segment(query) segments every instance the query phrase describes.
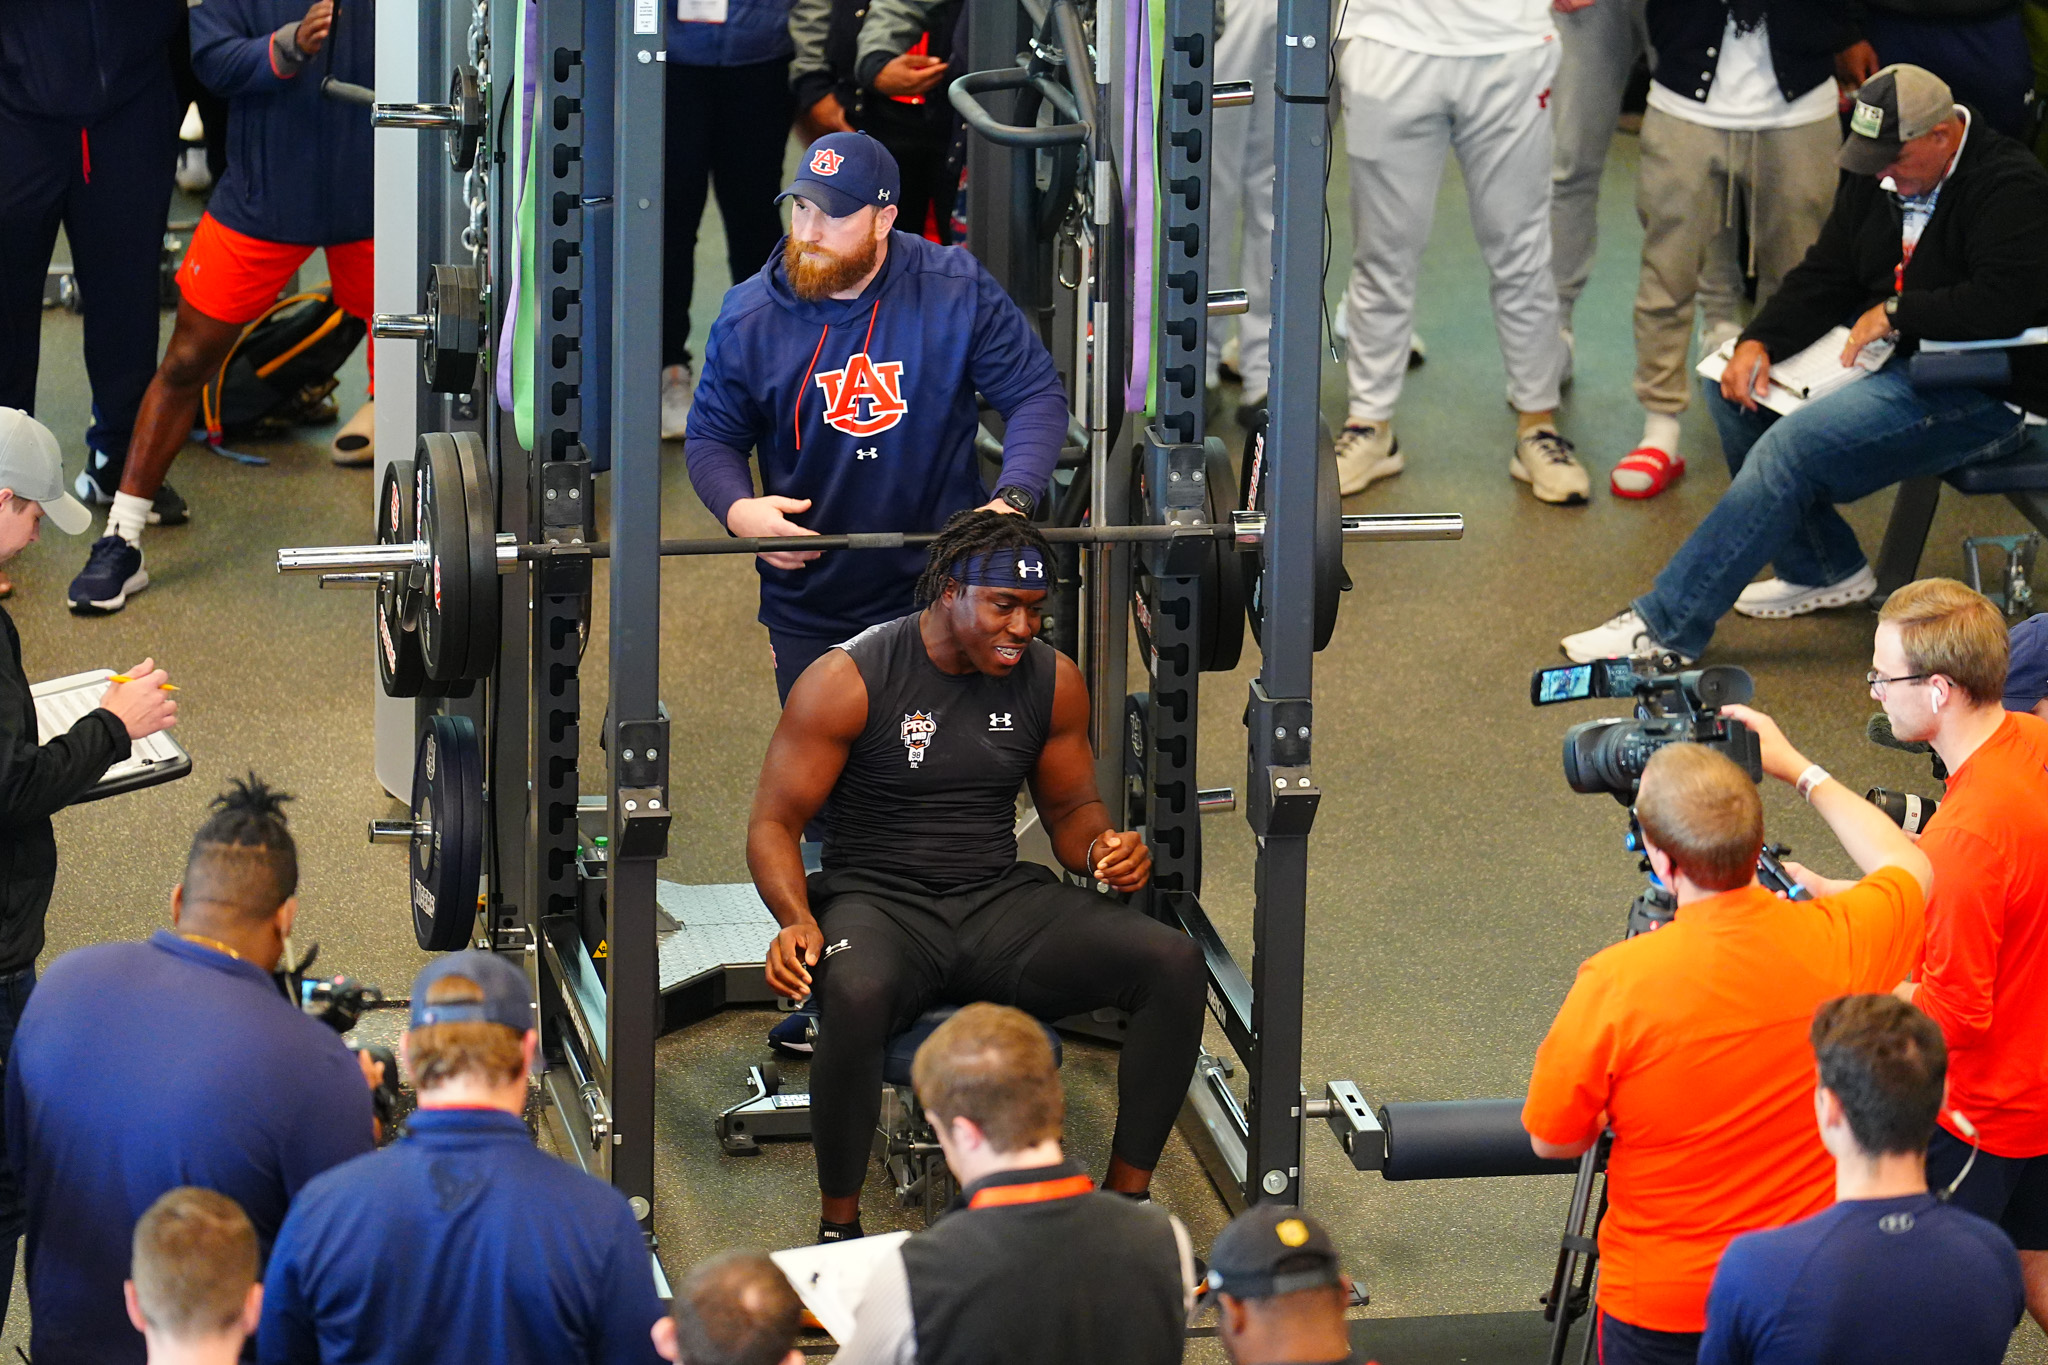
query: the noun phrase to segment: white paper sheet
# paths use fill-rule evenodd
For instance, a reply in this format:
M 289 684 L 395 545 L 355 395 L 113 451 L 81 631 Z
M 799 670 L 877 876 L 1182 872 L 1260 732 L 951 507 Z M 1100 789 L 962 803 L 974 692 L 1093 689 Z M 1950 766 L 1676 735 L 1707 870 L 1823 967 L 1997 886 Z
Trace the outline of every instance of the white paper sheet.
M 770 1256 L 782 1270 L 804 1304 L 839 1344 L 845 1345 L 851 1338 L 856 1310 L 876 1265 L 893 1253 L 911 1234 L 900 1231 L 835 1243 L 773 1251 Z

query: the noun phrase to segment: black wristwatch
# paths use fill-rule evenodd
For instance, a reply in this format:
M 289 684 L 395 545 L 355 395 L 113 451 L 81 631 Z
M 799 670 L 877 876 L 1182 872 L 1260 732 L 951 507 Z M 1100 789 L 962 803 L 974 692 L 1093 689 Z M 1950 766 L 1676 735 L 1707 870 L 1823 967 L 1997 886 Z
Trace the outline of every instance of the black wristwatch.
M 1896 294 L 1886 298 L 1883 305 L 1887 318 L 1895 318 L 1900 298 Z
M 996 489 L 993 497 L 1007 503 L 1025 517 L 1030 517 L 1035 511 L 1037 500 L 1029 491 L 1018 485 L 1007 485 Z

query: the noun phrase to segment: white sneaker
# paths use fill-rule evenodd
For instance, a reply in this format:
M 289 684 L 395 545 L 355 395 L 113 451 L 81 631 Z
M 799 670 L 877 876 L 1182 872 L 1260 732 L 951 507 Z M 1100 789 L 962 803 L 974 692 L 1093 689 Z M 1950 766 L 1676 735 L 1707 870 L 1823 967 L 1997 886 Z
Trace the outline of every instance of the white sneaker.
M 661 440 L 677 440 L 686 438 L 688 415 L 693 405 L 694 377 L 691 365 L 686 364 L 667 366 L 662 370 L 661 397 Z
M 1823 609 L 1851 605 L 1869 600 L 1876 590 L 1876 578 L 1867 564 L 1855 574 L 1833 585 L 1814 587 L 1790 583 L 1776 577 L 1751 584 L 1742 590 L 1733 607 L 1738 614 L 1755 619 L 1785 619 Z
M 1648 650 L 1663 649 L 1675 656 L 1682 665 L 1690 665 L 1694 660 L 1662 646 L 1652 635 L 1632 606 L 1601 625 L 1586 631 L 1564 637 L 1559 643 L 1563 652 L 1573 663 L 1586 663 L 1605 658 L 1625 656 Z
M 1405 464 L 1390 423 L 1348 423 L 1334 441 L 1341 494 L 1345 497 L 1361 492 L 1374 482 L 1401 473 Z
M 1590 482 L 1587 472 L 1573 455 L 1573 446 L 1553 429 L 1539 427 L 1519 437 L 1510 461 L 1510 473 L 1513 478 L 1529 484 L 1539 501 L 1556 504 L 1583 503 L 1589 498 Z
M 174 178 L 179 189 L 189 194 L 199 194 L 211 188 L 213 182 L 203 146 L 183 148 L 178 160 Z

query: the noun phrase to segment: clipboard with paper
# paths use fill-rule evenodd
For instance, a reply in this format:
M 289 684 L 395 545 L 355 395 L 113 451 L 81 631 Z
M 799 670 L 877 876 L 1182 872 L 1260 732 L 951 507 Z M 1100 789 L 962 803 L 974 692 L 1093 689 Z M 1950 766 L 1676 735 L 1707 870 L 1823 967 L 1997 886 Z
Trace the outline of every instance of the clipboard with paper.
M 188 775 L 192 768 L 191 756 L 166 730 L 131 743 L 131 756 L 111 766 L 101 778 L 72 804 L 79 804 L 168 782 Z M 114 675 L 113 670 L 100 669 L 56 678 L 32 685 L 30 691 L 35 705 L 38 723 L 38 744 L 47 743 L 66 732 L 81 718 L 97 708 Z
M 1892 354 L 1895 345 L 1882 338 L 1865 345 L 1853 365 L 1843 366 L 1839 358 L 1850 337 L 1850 329 L 1838 325 L 1805 349 L 1771 365 L 1767 388 L 1756 396 L 1760 405 L 1787 416 L 1811 402 L 1879 370 Z M 1732 338 L 1700 361 L 1695 372 L 1718 385 L 1733 354 L 1737 341 Z

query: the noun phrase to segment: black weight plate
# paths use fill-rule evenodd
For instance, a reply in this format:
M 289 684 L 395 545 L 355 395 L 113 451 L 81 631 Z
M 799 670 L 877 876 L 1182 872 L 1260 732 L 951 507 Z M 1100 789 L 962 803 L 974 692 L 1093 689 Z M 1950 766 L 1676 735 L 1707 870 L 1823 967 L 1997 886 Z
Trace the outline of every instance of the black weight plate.
M 1342 593 L 1350 584 L 1343 562 L 1342 503 L 1336 467 L 1334 437 L 1325 421 L 1319 417 L 1313 646 L 1317 652 L 1326 647 L 1334 633 Z M 1262 419 L 1248 432 L 1244 456 L 1246 498 L 1243 506 L 1253 510 L 1266 509 L 1265 492 L 1268 468 L 1264 447 L 1266 424 Z M 1240 555 L 1247 613 L 1254 639 L 1263 643 L 1262 547 L 1253 547 Z
M 1210 563 L 1202 574 L 1202 628 L 1199 657 L 1201 671 L 1223 672 L 1235 669 L 1241 657 L 1246 617 L 1244 581 L 1236 563 L 1235 545 L 1220 539 L 1213 544 Z M 1227 451 L 1219 440 L 1211 437 L 1205 444 L 1205 517 L 1213 523 L 1227 521 L 1238 497 L 1236 479 Z
M 410 900 L 417 943 L 428 951 L 450 951 L 466 947 L 474 925 L 486 819 L 480 780 L 481 761 L 475 726 L 468 718 L 439 714 L 430 716 L 419 737 L 412 783 L 412 819 L 431 828 L 425 835 L 416 833 L 410 845 Z
M 428 545 L 429 561 L 418 611 L 419 636 L 429 677 L 443 683 L 466 677 L 472 600 L 475 595 L 469 541 L 469 523 L 459 451 L 451 434 L 443 432 L 429 432 L 419 436 L 416 477 L 418 482 L 417 519 L 419 535 Z M 496 590 L 495 575 L 485 588 Z
M 380 682 L 386 695 L 401 698 L 417 697 L 427 677 L 418 634 L 406 623 L 411 594 L 408 576 L 402 572 L 383 575 L 376 590 L 375 645 Z M 414 539 L 414 501 L 416 486 L 413 461 L 395 460 L 388 464 L 381 479 L 377 509 L 376 539 L 379 545 L 410 544 Z
M 451 74 L 449 102 L 461 117 L 461 127 L 447 133 L 447 146 L 451 168 L 458 173 L 467 173 L 474 165 L 485 127 L 486 113 L 476 69 L 468 64 L 459 64 Z
M 472 265 L 434 264 L 429 271 L 423 310 L 432 322 L 431 337 L 420 345 L 421 371 L 430 391 L 464 396 L 474 391 L 479 367 L 483 329 L 478 271 Z
M 467 665 L 462 676 L 477 680 L 489 677 L 499 652 L 499 621 L 500 591 L 496 554 L 496 506 L 487 453 L 481 436 L 472 430 L 453 433 L 464 491 L 471 579 Z

